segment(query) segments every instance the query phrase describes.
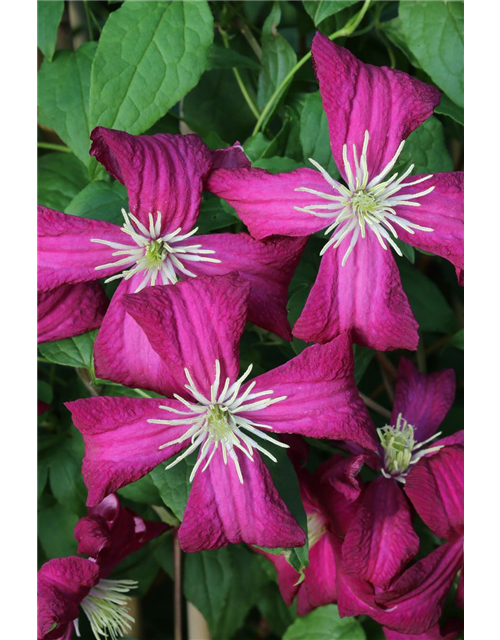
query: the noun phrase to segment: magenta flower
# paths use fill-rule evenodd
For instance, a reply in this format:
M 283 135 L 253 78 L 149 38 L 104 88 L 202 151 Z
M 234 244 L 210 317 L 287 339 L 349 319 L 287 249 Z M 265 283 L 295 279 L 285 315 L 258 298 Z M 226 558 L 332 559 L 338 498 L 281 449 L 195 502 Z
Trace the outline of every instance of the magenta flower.
M 165 379 L 158 386 L 152 378 L 146 385 L 160 391 L 166 387 L 174 390 L 173 397 L 165 400 L 97 397 L 68 403 L 75 425 L 83 435 L 86 447 L 82 473 L 88 489 L 88 505 L 95 505 L 111 492 L 142 477 L 159 464 L 184 451 L 168 468 L 198 449 L 198 457 L 190 478 L 193 483 L 179 534 L 180 546 L 187 551 L 218 548 L 226 544 L 244 542 L 272 548 L 302 546 L 306 537 L 280 497 L 259 454 L 277 460 L 266 448 L 274 446 L 288 447 L 268 433 L 296 433 L 312 437 L 348 440 L 373 450 L 376 446 L 374 435 L 368 431 L 369 417 L 354 385 L 352 349 L 346 334 L 326 345 L 312 346 L 284 365 L 247 382 L 252 365 L 239 377 L 238 345 L 246 320 L 250 285 L 234 272 L 225 276 L 199 278 L 182 282 L 175 286 L 154 287 L 124 298 L 124 307 L 142 329 L 162 363 Z
M 169 284 L 203 274 L 224 274 L 236 269 L 252 286 L 249 307 L 249 320 L 290 340 L 286 308 L 288 286 L 306 240 L 279 238 L 258 242 L 246 233 L 226 233 L 195 236 L 204 181 L 213 168 L 249 164 L 240 147 L 211 152 L 196 135 L 172 135 L 136 136 L 99 127 L 93 131 L 91 152 L 111 174 L 127 187 L 130 213 L 124 212 L 123 228 L 107 222 L 72 216 L 44 208 L 39 208 L 38 224 L 39 240 L 38 267 L 38 286 L 41 291 L 52 290 L 64 284 L 75 284 L 104 278 L 121 281 L 104 319 L 95 344 L 95 363 L 97 376 L 109 379 L 118 368 L 125 374 L 118 382 L 129 386 L 132 376 L 140 380 L 140 387 L 146 388 L 146 381 L 153 379 L 156 387 L 164 376 L 163 365 L 132 318 L 127 315 L 121 302 L 124 296 L 154 284 Z M 143 356 L 141 360 L 134 358 L 139 351 Z
M 441 630 L 438 623 L 422 634 L 408 634 L 402 633 L 385 628 L 384 630 L 386 640 L 456 640 L 461 634 L 463 627 L 459 620 L 450 620 Z
M 100 504 L 89 511 L 89 515 L 79 520 L 75 528 L 75 536 L 79 543 L 78 552 L 90 555 L 89 559 L 74 556 L 50 560 L 42 566 L 38 573 L 38 626 L 37 639 L 42 640 L 70 640 L 75 629 L 79 637 L 78 625 L 79 607 L 88 617 L 95 639 L 124 636 L 134 620 L 128 612 L 127 606 L 130 599 L 126 594 L 138 584 L 132 580 L 109 580 L 106 575 L 123 559 L 169 528 L 162 523 L 144 521 L 141 517 L 127 509 L 123 509 L 115 495 L 110 495 Z
M 386 588 L 393 579 L 418 552 L 419 540 L 413 529 L 410 507 L 407 496 L 419 512 L 423 509 L 422 501 L 430 503 L 429 492 L 423 480 L 419 482 L 415 479 L 422 477 L 430 456 L 450 445 L 463 444 L 463 432 L 438 440 L 439 435 L 436 431 L 452 404 L 455 393 L 454 371 L 448 370 L 428 375 L 421 374 L 410 361 L 402 358 L 399 367 L 391 424 L 377 430 L 381 442 L 377 454 L 362 454 L 343 462 L 345 469 L 341 469 L 344 478 L 342 486 L 338 472 L 330 473 L 329 480 L 334 487 L 344 492 L 347 498 L 352 500 L 357 498 L 358 509 L 347 531 L 342 548 L 343 565 L 345 572 L 365 580 L 378 587 Z M 355 476 L 365 462 L 382 474 L 362 489 Z M 409 492 L 406 486 L 408 477 L 416 478 L 411 481 Z M 457 495 L 450 495 L 449 500 L 459 500 Z M 442 536 L 452 541 L 456 538 Z
M 38 292 L 38 308 L 37 341 L 42 342 L 58 340 L 78 335 L 99 327 L 105 314 L 108 304 L 108 300 L 100 284 L 96 282 L 90 282 L 73 285 L 63 285 L 51 290 Z
M 463 274 L 463 173 L 410 176 L 413 165 L 399 177 L 393 170 L 408 135 L 430 116 L 441 98 L 438 90 L 402 72 L 362 63 L 348 51 L 317 32 L 312 45 L 313 60 L 328 121 L 332 153 L 345 185 L 333 179 L 316 161 L 310 159 L 317 170 L 299 169 L 290 173 L 273 175 L 261 169 L 223 169 L 210 174 L 208 189 L 226 200 L 235 208 L 253 236 L 260 239 L 273 235 L 306 236 L 326 228 L 325 234 L 333 234 L 321 252 L 323 256 L 318 276 L 301 315 L 292 332 L 298 338 L 319 343 L 327 342 L 343 331 L 351 331 L 354 342 L 380 351 L 401 348 L 415 350 L 418 343 L 418 327 L 402 287 L 398 269 L 390 249 L 401 255 L 396 239 L 446 258 L 454 264 L 460 281 Z

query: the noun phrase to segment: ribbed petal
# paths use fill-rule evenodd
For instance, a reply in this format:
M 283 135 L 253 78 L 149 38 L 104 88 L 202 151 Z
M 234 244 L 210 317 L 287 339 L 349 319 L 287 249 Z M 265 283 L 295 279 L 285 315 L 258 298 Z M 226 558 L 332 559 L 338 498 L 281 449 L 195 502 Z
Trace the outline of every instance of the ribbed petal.
M 451 624 L 448 624 L 441 630 L 438 623 L 422 634 L 407 634 L 398 632 L 390 629 L 384 628 L 384 632 L 386 640 L 456 640 L 461 634 L 464 625 L 458 621 L 451 621 Z
M 318 32 L 314 38 L 311 49 L 315 71 L 318 78 L 323 104 L 328 120 L 332 152 L 338 168 L 345 178 L 342 156 L 342 146 L 347 143 L 349 161 L 353 164 L 352 144 L 356 144 L 359 159 L 366 129 L 370 136 L 368 148 L 368 170 L 371 177 L 375 177 L 392 159 L 401 141 L 407 138 L 411 132 L 430 116 L 440 100 L 440 93 L 438 89 L 400 71 L 363 63 L 346 49 L 335 44 Z
M 309 342 L 327 342 L 343 331 L 351 331 L 355 343 L 381 351 L 400 349 L 416 350 L 418 343 L 418 325 L 414 318 L 401 282 L 398 268 L 390 250 L 384 251 L 374 234 L 368 231 L 365 239 L 360 238 L 344 266 L 341 263 L 345 252 L 332 247 L 328 249 L 322 259 L 318 275 L 302 312 L 293 329 L 293 335 Z
M 212 170 L 223 168 L 247 168 L 251 166 L 250 161 L 246 155 L 243 148 L 239 142 L 235 142 L 232 146 L 211 151 L 212 163 Z
M 331 540 L 332 534 L 326 530 L 325 533 L 309 551 L 309 564 L 304 571 L 305 577 L 304 581 L 300 584 L 297 599 L 297 612 L 300 616 L 305 615 L 316 608 L 331 603 L 336 602 L 337 598 L 336 579 L 336 568 L 334 554 Z
M 145 225 L 149 226 L 149 212 L 156 216 L 156 212 L 160 211 L 162 215 L 162 233 L 168 233 L 180 228 L 187 233 L 194 225 L 198 216 L 204 180 L 210 171 L 212 164 L 211 153 L 197 135 L 186 135 L 157 134 L 152 136 L 140 135 L 131 135 L 121 131 L 97 127 L 91 132 L 92 146 L 90 152 L 114 177 L 126 186 L 129 200 L 130 211 Z

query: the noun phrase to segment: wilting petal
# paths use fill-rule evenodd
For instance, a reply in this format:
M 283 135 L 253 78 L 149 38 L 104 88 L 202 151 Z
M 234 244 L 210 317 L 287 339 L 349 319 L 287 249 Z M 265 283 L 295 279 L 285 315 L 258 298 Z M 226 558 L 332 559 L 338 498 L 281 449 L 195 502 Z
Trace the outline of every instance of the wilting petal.
M 423 442 L 434 434 L 448 412 L 454 400 L 456 384 L 454 371 L 449 369 L 427 375 L 420 373 L 414 364 L 406 358 L 401 358 L 399 363 L 391 421 L 395 425 L 399 412 L 407 422 L 415 427 L 415 439 L 419 442 Z
M 297 612 L 300 616 L 305 615 L 316 608 L 337 601 L 336 580 L 336 570 L 334 554 L 331 540 L 332 534 L 327 531 L 325 533 L 309 551 L 309 564 L 304 571 L 305 577 L 304 581 L 299 585 L 299 590 L 297 600 Z
M 400 206 L 396 208 L 398 215 L 412 223 L 433 229 L 433 232 L 423 232 L 416 230 L 413 235 L 398 227 L 398 235 L 404 242 L 447 259 L 456 267 L 458 280 L 463 286 L 464 248 L 464 174 L 460 172 L 434 174 L 432 178 L 420 184 L 405 188 L 401 191 L 401 195 L 416 193 L 433 186 L 435 190 L 418 200 L 420 207 Z M 411 182 L 415 181 L 422 177 L 411 175 Z
M 49 639 L 58 638 L 66 632 L 65 625 L 78 618 L 80 602 L 87 596 L 91 588 L 99 581 L 100 573 L 98 565 L 85 559 L 72 556 L 65 558 L 59 558 L 48 561 L 39 569 L 37 581 L 38 605 L 38 638 Z M 57 627 L 49 633 L 50 628 L 57 622 Z
M 131 135 L 121 131 L 97 127 L 91 132 L 92 146 L 90 152 L 114 177 L 126 186 L 129 200 L 130 211 L 144 224 L 149 227 L 149 213 L 156 217 L 157 210 L 162 213 L 162 233 L 169 233 L 180 227 L 183 232 L 188 232 L 194 225 L 198 217 L 204 180 L 210 171 L 212 163 L 210 151 L 197 135 L 186 135 L 157 134 L 152 136 L 142 135 Z
M 121 270 L 121 266 L 99 270 L 95 267 L 114 262 L 119 258 L 111 257 L 114 249 L 99 243 L 91 242 L 91 239 L 100 239 L 125 245 L 134 244 L 118 226 L 107 222 L 69 215 L 38 205 L 38 290 L 46 291 L 67 283 L 72 284 L 106 278 Z
M 95 397 L 66 403 L 77 429 L 82 433 L 85 443 L 85 455 L 82 468 L 83 477 L 88 490 L 87 506 L 96 506 L 109 494 L 124 486 L 133 482 L 144 476 L 160 463 L 168 459 L 187 445 L 189 441 L 159 449 L 162 444 L 175 440 L 184 434 L 187 429 L 186 424 L 175 426 L 149 423 L 149 419 L 163 420 L 172 418 L 172 413 L 159 408 L 160 405 L 168 406 L 180 411 L 185 411 L 184 405 L 178 401 L 161 398 L 155 399 L 143 399 L 119 397 Z
M 456 640 L 461 634 L 464 625 L 458 621 L 450 621 L 451 624 L 447 623 L 441 631 L 439 624 L 433 626 L 425 632 L 421 634 L 407 634 L 398 632 L 390 629 L 384 628 L 384 632 L 386 640 Z
M 323 256 L 318 274 L 303 311 L 293 329 L 293 335 L 309 342 L 325 343 L 344 331 L 351 331 L 355 343 L 381 351 L 400 349 L 416 350 L 418 343 L 418 325 L 414 318 L 401 282 L 398 268 L 390 250 L 384 251 L 373 233 L 367 233 L 366 238 L 360 238 L 345 265 L 341 265 L 344 252 L 331 247 Z
M 134 319 L 127 313 L 123 301 L 125 296 L 135 291 L 145 275 L 138 273 L 128 280 L 123 280 L 114 294 L 95 342 L 94 347 L 95 370 L 98 377 L 116 382 L 132 388 L 150 389 L 163 395 L 170 395 L 183 389 L 183 378 L 175 379 L 171 373 L 169 368 L 151 346 L 144 331 Z
M 198 391 L 206 395 L 214 381 L 216 359 L 220 364 L 220 378 L 223 384 L 227 376 L 235 382 L 239 371 L 239 341 L 244 329 L 247 314 L 250 285 L 235 272 L 223 276 L 203 277 L 188 280 L 172 285 L 149 287 L 139 293 L 125 297 L 125 308 L 144 331 L 152 347 L 169 369 L 172 379 L 183 385 L 186 381 L 184 367 L 188 369 Z
M 438 89 L 400 71 L 363 63 L 348 50 L 335 44 L 318 32 L 314 38 L 311 47 L 315 71 L 318 78 L 323 105 L 327 114 L 332 152 L 338 168 L 345 178 L 342 151 L 343 144 L 348 144 L 348 159 L 354 168 L 352 144 L 356 145 L 359 159 L 363 145 L 365 131 L 369 131 L 369 142 L 367 152 L 368 173 L 373 177 L 380 173 L 393 157 L 401 142 L 426 119 L 430 116 L 440 100 L 440 93 Z
M 307 536 L 290 513 L 273 483 L 270 473 L 262 461 L 258 453 L 254 451 L 253 462 L 240 452 L 236 453 L 244 482 L 240 482 L 233 462 L 229 458 L 227 466 L 223 462 L 221 451 L 217 451 L 205 472 L 199 470 L 195 476 L 179 533 L 180 547 L 187 552 L 215 549 L 230 543 L 234 544 L 243 543 L 271 548 L 304 546 Z
M 258 240 L 273 235 L 307 236 L 329 226 L 332 219 L 315 216 L 305 211 L 297 211 L 295 207 L 302 208 L 323 201 L 319 196 L 296 190 L 302 186 L 316 191 L 331 193 L 331 188 L 325 181 L 320 172 L 308 168 L 298 169 L 289 173 L 272 174 L 263 169 L 252 168 L 240 170 L 222 169 L 213 172 L 209 177 L 206 189 L 224 199 L 235 208 L 239 216 L 248 228 L 249 232 Z
M 407 477 L 404 490 L 422 519 L 436 536 L 448 540 L 454 540 L 463 535 L 464 519 L 464 451 L 462 447 L 455 446 L 443 448 L 431 457 L 424 457 L 415 465 Z
M 223 168 L 249 168 L 251 165 L 250 161 L 246 155 L 243 148 L 239 142 L 236 142 L 230 147 L 218 149 L 211 151 L 212 161 L 212 170 Z
M 407 501 L 401 489 L 394 480 L 380 476 L 368 485 L 362 496 L 358 510 L 349 528 L 342 548 L 343 564 L 345 571 L 379 586 L 386 586 L 418 552 L 419 540 L 412 527 L 410 509 Z
M 333 487 L 339 492 L 342 493 L 349 502 L 356 500 L 360 495 L 362 488 L 361 478 L 357 477 L 363 466 L 370 456 L 366 454 L 361 455 L 345 457 L 341 455 L 335 455 L 329 460 L 319 466 L 315 473 L 321 482 L 329 483 Z
M 38 292 L 38 305 L 37 342 L 43 342 L 57 340 L 75 336 L 99 327 L 106 311 L 109 301 L 100 284 L 96 282 L 91 282 L 72 285 L 62 285 L 53 290 Z
M 437 623 L 441 615 L 445 599 L 455 577 L 463 562 L 463 540 L 460 539 L 453 543 L 446 543 L 418 562 L 405 571 L 391 586 L 389 591 L 376 595 L 375 599 L 378 605 L 392 610 L 372 617 L 389 628 L 411 634 L 418 634 L 424 632 Z
M 284 433 L 295 433 L 311 437 L 353 441 L 373 451 L 377 446 L 372 424 L 365 406 L 358 393 L 354 379 L 354 363 L 351 345 L 348 336 L 344 334 L 327 344 L 311 346 L 294 358 L 283 365 L 256 378 L 255 392 L 266 390 L 273 390 L 273 398 L 286 396 L 286 399 L 254 412 L 241 411 L 241 416 L 271 426 L 274 431 Z
M 189 266 L 190 270 L 199 275 L 221 275 L 236 270 L 251 286 L 248 313 L 249 320 L 259 326 L 275 333 L 286 339 L 291 341 L 291 332 L 287 317 L 287 301 L 288 287 L 307 240 L 300 238 L 271 238 L 259 242 L 246 233 L 233 234 L 222 233 L 205 236 L 197 236 L 193 238 L 206 249 L 215 251 L 214 257 L 221 263 L 203 262 L 192 262 Z

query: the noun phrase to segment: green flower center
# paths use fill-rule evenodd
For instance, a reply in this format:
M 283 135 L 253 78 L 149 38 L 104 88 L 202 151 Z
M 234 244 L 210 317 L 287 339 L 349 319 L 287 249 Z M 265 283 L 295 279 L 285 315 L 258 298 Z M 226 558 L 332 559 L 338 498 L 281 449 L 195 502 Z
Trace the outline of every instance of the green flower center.
M 168 244 L 161 239 L 151 240 L 148 245 L 146 250 L 145 259 L 145 264 L 148 269 L 159 269 L 167 256 L 169 249 Z
M 376 213 L 380 205 L 379 204 L 375 196 L 366 190 L 360 190 L 353 193 L 350 203 L 355 213 L 358 217 Z
M 216 404 L 214 405 L 210 405 L 206 415 L 207 424 L 208 430 L 213 441 L 218 441 L 226 439 L 232 431 L 227 419 L 228 411 L 227 407 Z

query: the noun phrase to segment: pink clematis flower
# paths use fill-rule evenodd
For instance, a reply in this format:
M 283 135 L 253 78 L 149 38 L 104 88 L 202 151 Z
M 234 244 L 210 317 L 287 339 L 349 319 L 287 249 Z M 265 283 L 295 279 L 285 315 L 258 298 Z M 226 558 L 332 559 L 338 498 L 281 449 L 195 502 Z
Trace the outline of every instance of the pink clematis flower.
M 312 158 L 316 171 L 306 168 L 275 176 L 261 169 L 222 169 L 212 173 L 208 181 L 208 189 L 226 200 L 234 207 L 254 237 L 261 239 L 272 235 L 307 236 L 326 228 L 325 234 L 333 234 L 320 252 L 323 256 L 318 276 L 301 315 L 292 332 L 298 338 L 319 343 L 327 342 L 343 331 L 351 331 L 354 342 L 380 351 L 401 348 L 416 350 L 418 342 L 418 327 L 401 284 L 399 271 L 390 249 L 401 255 L 396 239 L 446 258 L 455 265 L 460 281 L 463 274 L 463 174 L 458 172 L 410 177 L 413 165 L 399 177 L 393 170 L 409 134 L 431 115 L 441 97 L 438 90 L 400 71 L 364 64 L 348 51 L 317 32 L 312 45 L 312 56 L 329 125 L 332 153 L 345 185 L 334 179 Z
M 75 528 L 75 536 L 79 543 L 78 552 L 92 556 L 88 559 L 75 556 L 50 560 L 42 566 L 38 573 L 38 626 L 37 639 L 42 640 L 71 640 L 75 629 L 79 637 L 78 619 L 81 609 L 89 620 L 95 639 L 123 637 L 134 620 L 128 612 L 127 605 L 130 599 L 126 594 L 138 584 L 132 580 L 107 580 L 108 573 L 123 559 L 169 528 L 162 523 L 145 521 L 139 516 L 127 509 L 123 509 L 115 495 L 110 495 L 78 522 Z
M 384 629 L 384 632 L 386 640 L 456 640 L 461 634 L 463 626 L 458 620 L 451 620 L 441 629 L 438 623 L 422 634 L 408 634 L 402 633 L 388 629 Z
M 155 389 L 174 388 L 173 398 L 163 399 L 110 398 L 102 397 L 79 400 L 66 404 L 85 440 L 83 474 L 88 490 L 88 505 L 95 505 L 109 493 L 144 476 L 160 463 L 183 451 L 167 469 L 199 448 L 198 456 L 190 477 L 193 483 L 179 534 L 180 545 L 186 552 L 218 548 L 229 543 L 245 542 L 271 548 L 302 546 L 306 537 L 279 495 L 260 453 L 277 462 L 266 446 L 288 447 L 268 433 L 296 433 L 313 437 L 348 440 L 375 451 L 376 439 L 368 430 L 369 418 L 354 384 L 352 351 L 348 337 L 344 335 L 326 345 L 312 346 L 287 363 L 248 382 L 251 366 L 239 377 L 238 344 L 244 328 L 251 287 L 238 273 L 185 281 L 174 287 L 154 287 L 124 298 L 124 307 L 141 328 L 163 364 L 166 380 Z M 155 387 L 152 379 L 147 386 Z
M 37 341 L 42 342 L 57 340 L 75 336 L 99 327 L 105 314 L 108 304 L 108 299 L 100 284 L 96 282 L 90 282 L 73 285 L 63 285 L 51 290 L 38 292 L 38 308 Z
M 216 275 L 236 270 L 252 285 L 249 308 L 249 320 L 290 340 L 286 308 L 288 286 L 305 244 L 305 239 L 275 238 L 260 242 L 245 233 L 226 233 L 195 236 L 204 181 L 214 167 L 240 167 L 249 163 L 239 146 L 211 153 L 197 135 L 170 135 L 138 136 L 99 127 L 90 134 L 93 141 L 91 152 L 113 176 L 127 187 L 130 213 L 123 211 L 124 223 L 122 227 L 106 222 L 68 215 L 42 207 L 38 208 L 38 287 L 44 292 L 66 284 L 75 284 L 105 278 L 107 282 L 117 279 L 121 281 L 103 321 L 95 346 L 96 375 L 109 380 L 118 367 L 125 374 L 118 382 L 129 386 L 131 377 L 139 378 L 143 389 L 152 377 L 156 386 L 163 377 L 163 365 L 134 320 L 126 314 L 122 301 L 125 295 L 156 284 L 171 284 L 203 274 Z M 145 356 L 139 361 L 134 357 L 138 351 Z
M 363 579 L 380 588 L 386 588 L 418 552 L 419 540 L 413 529 L 408 497 L 419 513 L 424 513 L 425 504 L 436 506 L 430 496 L 424 480 L 426 467 L 439 450 L 445 452 L 454 445 L 463 445 L 463 432 L 438 440 L 439 435 L 436 431 L 452 404 L 455 392 L 455 378 L 452 369 L 428 375 L 420 374 L 411 361 L 401 358 L 399 368 L 391 424 L 377 430 L 380 440 L 377 454 L 363 453 L 346 460 L 325 476 L 334 487 L 343 492 L 351 501 L 356 499 L 357 511 L 346 533 L 342 549 L 343 566 L 346 573 Z M 365 462 L 382 474 L 364 488 L 355 477 Z M 445 529 L 435 526 L 436 534 L 454 542 L 457 537 L 441 535 Z M 454 504 L 459 498 L 459 490 L 445 498 Z M 406 486 L 411 477 L 410 490 Z

